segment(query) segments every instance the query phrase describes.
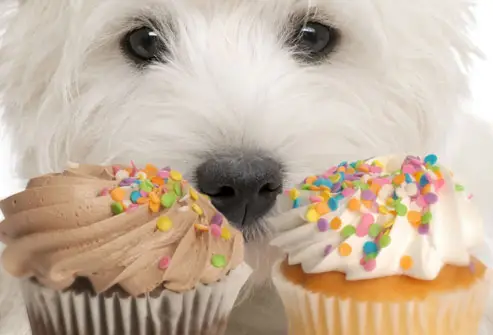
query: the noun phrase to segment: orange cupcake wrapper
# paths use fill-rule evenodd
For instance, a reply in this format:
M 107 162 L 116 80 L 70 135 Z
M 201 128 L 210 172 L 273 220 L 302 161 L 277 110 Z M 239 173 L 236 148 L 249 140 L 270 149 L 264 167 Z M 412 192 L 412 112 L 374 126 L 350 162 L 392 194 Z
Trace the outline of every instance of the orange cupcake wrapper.
M 493 274 L 489 270 L 483 278 L 466 290 L 432 295 L 423 300 L 409 301 L 399 303 L 391 302 L 365 302 L 334 297 L 328 297 L 322 294 L 309 292 L 301 287 L 290 282 L 283 277 L 277 264 L 274 269 L 273 280 L 284 304 L 289 324 L 289 335 L 447 335 L 470 335 L 477 334 L 484 312 L 491 287 Z

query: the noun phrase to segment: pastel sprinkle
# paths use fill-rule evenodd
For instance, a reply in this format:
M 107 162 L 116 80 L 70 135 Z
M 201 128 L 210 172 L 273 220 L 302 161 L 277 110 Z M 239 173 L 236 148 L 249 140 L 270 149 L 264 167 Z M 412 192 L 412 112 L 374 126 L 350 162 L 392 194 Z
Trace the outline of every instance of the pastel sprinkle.
M 366 255 L 367 254 L 375 253 L 378 251 L 378 247 L 377 246 L 374 242 L 370 241 L 366 241 L 363 247 L 363 250 Z
M 327 203 L 323 202 L 319 202 L 315 204 L 314 208 L 318 215 L 324 215 L 330 212 L 330 209 Z
M 363 267 L 365 271 L 369 272 L 373 271 L 376 267 L 376 260 L 374 259 L 369 259 L 364 263 Z
M 189 193 L 192 200 L 197 201 L 199 198 L 199 194 L 192 188 L 190 188 Z
M 380 237 L 379 244 L 380 248 L 384 248 L 390 245 L 391 241 L 391 239 L 389 235 L 384 235 Z
M 407 212 L 408 209 L 407 208 L 404 204 L 400 203 L 396 203 L 395 206 L 395 208 L 397 215 L 401 216 L 405 216 Z
M 413 259 L 409 256 L 406 255 L 406 256 L 401 257 L 400 262 L 400 267 L 405 271 L 411 269 L 413 265 Z
M 221 229 L 221 237 L 225 240 L 230 240 L 232 235 L 231 236 L 231 231 L 226 227 L 223 226 Z
M 347 206 L 349 210 L 354 211 L 359 211 L 361 206 L 361 204 L 359 200 L 355 198 L 350 199 Z
M 454 189 L 455 187 L 455 191 L 460 192 L 461 192 L 465 190 L 465 187 L 463 185 L 459 184 L 455 184 Z
M 130 196 L 130 201 L 131 199 L 132 203 L 136 204 L 138 200 L 141 196 L 141 195 L 139 191 L 133 191 Z
M 170 257 L 166 256 L 162 258 L 161 258 L 158 265 L 159 269 L 164 270 L 168 268 L 170 264 Z
M 216 237 L 220 237 L 222 233 L 221 227 L 219 225 L 215 224 L 211 224 L 210 227 L 211 234 Z
M 428 211 L 424 213 L 421 218 L 421 222 L 425 224 L 427 224 L 431 222 L 432 218 L 432 213 Z
M 119 202 L 113 202 L 111 205 L 111 210 L 114 215 L 117 215 L 123 213 L 124 211 L 123 205 Z
M 343 238 L 348 238 L 356 233 L 356 228 L 354 226 L 350 225 L 346 225 L 341 231 L 340 233 Z
M 329 224 L 328 220 L 324 218 L 320 218 L 317 223 L 317 228 L 318 226 L 319 231 L 324 232 L 328 230 L 329 228 Z
M 435 165 L 437 163 L 438 159 L 438 157 L 437 156 L 433 154 L 430 154 L 426 156 L 425 157 L 423 160 L 425 164 Z
M 434 193 L 428 193 L 423 196 L 425 202 L 429 205 L 435 204 L 438 200 L 438 196 Z
M 338 248 L 339 254 L 343 257 L 349 256 L 350 255 L 352 251 L 352 247 L 347 243 L 342 243 Z
M 119 202 L 123 200 L 124 200 L 125 196 L 125 191 L 123 188 L 119 187 L 114 189 L 110 192 L 111 199 L 112 198 L 114 201 Z
M 177 181 L 181 181 L 183 179 L 182 174 L 177 171 L 173 170 L 169 172 L 169 175 L 172 180 Z
M 370 200 L 370 201 L 375 199 L 376 198 L 376 194 L 372 192 L 372 190 L 368 189 L 370 190 L 365 190 L 361 192 L 361 199 L 364 200 Z
M 224 255 L 216 254 L 211 257 L 211 264 L 216 268 L 223 268 L 225 267 L 227 263 L 226 258 Z
M 183 193 L 182 190 L 181 184 L 180 183 L 176 183 L 173 185 L 173 189 L 175 193 L 178 197 L 181 197 Z
M 299 190 L 295 189 L 291 189 L 289 193 L 289 195 L 292 200 L 296 200 L 300 195 L 300 194 Z
M 335 217 L 331 220 L 330 224 L 330 228 L 333 230 L 337 230 L 341 227 L 342 223 L 341 219 L 339 217 Z
M 168 231 L 172 228 L 173 224 L 171 219 L 169 217 L 165 216 L 162 216 L 158 218 L 156 224 L 157 229 L 163 232 L 167 232 Z
M 200 216 L 202 216 L 204 213 L 203 209 L 197 204 L 195 203 L 191 205 L 192 210 L 197 214 Z
M 382 229 L 382 226 L 378 224 L 372 224 L 371 226 L 370 224 L 368 235 L 374 238 L 376 238 L 380 233 Z
M 171 208 L 175 202 L 176 200 L 176 195 L 170 192 L 163 195 L 162 194 L 161 200 L 161 204 L 166 208 Z
M 324 249 L 324 256 L 326 256 L 330 254 L 333 248 L 332 245 L 327 245 Z
M 313 222 L 311 223 L 317 222 L 320 216 L 314 208 L 310 208 L 307 212 L 306 214 L 306 218 L 308 222 Z
M 330 198 L 328 202 L 328 203 L 330 210 L 334 211 L 337 210 L 338 206 L 339 206 L 338 202 L 336 198 Z
M 426 224 L 421 224 L 423 225 L 419 225 L 418 229 L 418 233 L 421 235 L 427 235 L 429 233 L 430 225 Z
M 211 224 L 214 224 L 220 226 L 222 225 L 223 221 L 224 218 L 222 214 L 218 213 L 215 213 L 211 220 Z

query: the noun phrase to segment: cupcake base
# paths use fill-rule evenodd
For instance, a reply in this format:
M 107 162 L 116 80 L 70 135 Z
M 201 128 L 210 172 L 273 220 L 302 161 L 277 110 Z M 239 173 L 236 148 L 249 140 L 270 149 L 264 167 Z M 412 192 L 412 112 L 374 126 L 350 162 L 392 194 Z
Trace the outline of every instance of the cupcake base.
M 275 284 L 283 301 L 289 322 L 289 334 L 294 335 L 415 335 L 419 334 L 434 335 L 468 335 L 477 334 L 480 322 L 483 316 L 491 284 L 491 273 L 485 273 L 468 287 L 444 292 L 431 293 L 424 297 L 399 301 L 395 299 L 391 300 L 364 300 L 351 298 L 351 292 L 341 292 L 340 296 L 326 294 L 322 292 L 311 292 L 298 283 L 296 284 L 286 278 L 279 263 L 275 266 L 273 275 Z M 389 286 L 388 290 L 396 289 Z M 327 287 L 332 284 L 327 282 Z
M 234 270 L 222 281 L 211 285 L 199 285 L 193 290 L 182 293 L 176 293 L 165 289 L 138 297 L 131 297 L 120 291 L 113 291 L 100 294 L 73 289 L 61 292 L 46 288 L 32 280 L 26 280 L 22 282 L 22 288 L 33 335 L 219 335 L 225 332 L 228 318 L 240 290 L 251 273 L 251 269 L 246 264 L 242 264 Z

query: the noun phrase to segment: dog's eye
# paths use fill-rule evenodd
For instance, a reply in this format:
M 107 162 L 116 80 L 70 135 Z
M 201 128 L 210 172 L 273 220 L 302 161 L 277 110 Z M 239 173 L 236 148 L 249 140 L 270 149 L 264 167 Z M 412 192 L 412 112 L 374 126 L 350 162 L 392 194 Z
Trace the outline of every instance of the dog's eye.
M 163 41 L 155 31 L 147 27 L 143 27 L 130 32 L 122 39 L 122 48 L 126 56 L 128 57 L 139 65 L 144 65 L 154 61 L 158 60 L 160 55 L 166 51 L 166 47 Z
M 317 22 L 308 22 L 301 26 L 296 32 L 292 42 L 298 57 L 305 61 L 313 62 L 314 61 L 319 61 L 333 51 L 339 40 L 339 33 L 337 29 Z

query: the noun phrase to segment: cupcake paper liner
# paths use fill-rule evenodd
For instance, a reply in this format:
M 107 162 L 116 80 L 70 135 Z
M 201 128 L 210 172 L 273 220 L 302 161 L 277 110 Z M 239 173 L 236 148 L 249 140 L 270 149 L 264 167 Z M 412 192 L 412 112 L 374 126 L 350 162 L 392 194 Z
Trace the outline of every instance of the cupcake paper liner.
M 80 292 L 75 290 L 59 291 L 46 288 L 32 280 L 23 280 L 22 289 L 32 330 L 33 335 L 219 335 L 225 332 L 228 318 L 240 290 L 252 272 L 251 268 L 244 263 L 234 270 L 223 280 L 217 283 L 209 285 L 199 284 L 195 289 L 182 293 L 177 293 L 164 289 L 159 293 L 153 293 L 137 297 L 128 296 L 121 293 L 103 293 L 99 294 Z
M 322 294 L 309 292 L 300 286 L 292 283 L 285 279 L 281 272 L 280 263 L 275 266 L 273 275 L 274 283 L 284 304 L 289 322 L 289 335 L 296 335 L 453 335 L 470 335 L 477 334 L 484 312 L 491 286 L 492 272 L 487 272 L 484 278 L 473 285 L 468 289 L 458 290 L 454 292 L 434 294 L 423 300 L 409 301 L 404 301 L 400 303 L 382 302 L 365 302 L 326 296 Z

